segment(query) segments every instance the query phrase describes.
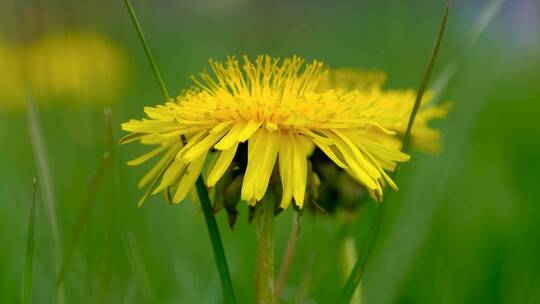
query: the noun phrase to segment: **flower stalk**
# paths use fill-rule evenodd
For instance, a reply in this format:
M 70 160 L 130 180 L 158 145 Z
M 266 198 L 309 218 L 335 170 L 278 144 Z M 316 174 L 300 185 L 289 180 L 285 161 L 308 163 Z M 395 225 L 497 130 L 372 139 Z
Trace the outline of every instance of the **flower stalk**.
M 274 197 L 271 193 L 267 193 L 263 200 L 257 203 L 255 212 L 256 232 L 256 303 L 261 304 L 271 304 L 275 303 L 274 282 Z

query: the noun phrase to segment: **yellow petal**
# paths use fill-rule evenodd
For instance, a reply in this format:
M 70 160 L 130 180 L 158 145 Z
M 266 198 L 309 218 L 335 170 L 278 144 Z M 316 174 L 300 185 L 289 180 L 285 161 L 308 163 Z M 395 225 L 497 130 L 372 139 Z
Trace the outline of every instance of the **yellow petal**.
M 336 154 L 331 147 L 332 146 L 327 145 L 319 140 L 315 138 L 312 138 L 313 142 L 337 165 L 342 168 L 347 168 L 347 166 Z M 343 157 L 342 154 L 341 157 Z M 340 151 L 335 151 L 338 152 Z
M 168 165 L 171 160 L 173 159 L 175 154 L 180 150 L 180 146 L 179 144 L 175 144 L 165 154 L 151 170 L 142 178 L 138 184 L 138 187 L 141 188 L 143 187 L 151 181 L 158 177 L 164 166 Z
M 283 136 L 280 144 L 279 159 L 279 167 L 280 177 L 282 184 L 282 197 L 280 207 L 284 209 L 288 207 L 293 196 L 292 191 L 293 187 L 292 183 L 294 156 L 293 152 L 293 148 L 294 144 L 291 138 L 287 134 Z
M 273 131 L 264 131 L 268 133 L 266 144 L 265 145 L 264 156 L 257 175 L 259 180 L 255 184 L 255 197 L 258 201 L 263 198 L 268 186 L 269 182 L 277 157 L 279 149 L 279 132 Z
M 182 158 L 184 162 L 188 163 L 199 157 L 203 154 L 207 153 L 210 149 L 228 130 L 223 129 L 215 131 L 214 132 L 215 128 L 203 139 L 196 144 L 195 143 L 192 147 L 186 148 L 185 152 Z
M 209 174 L 207 178 L 207 187 L 213 187 L 226 171 L 230 165 L 236 153 L 237 148 L 238 146 L 238 142 L 228 149 L 221 152 L 220 153 Z
M 166 189 L 168 187 L 174 184 L 184 171 L 186 167 L 186 164 L 179 160 L 174 160 L 169 167 L 165 172 L 163 175 L 160 185 L 154 190 L 152 194 L 155 194 Z
M 204 153 L 202 156 L 190 163 L 179 184 L 175 194 L 173 198 L 173 203 L 180 203 L 187 195 L 195 183 L 200 174 L 202 169 L 205 162 L 207 153 Z
M 126 163 L 130 166 L 135 166 L 145 162 L 151 158 L 157 155 L 166 149 L 170 147 L 170 145 L 163 145 L 151 151 L 128 162 Z
M 214 147 L 215 149 L 220 150 L 226 150 L 232 147 L 234 144 L 239 142 L 239 135 L 240 135 L 247 124 L 247 123 L 243 122 L 239 122 L 234 125 L 229 131 Z
M 293 152 L 294 156 L 293 171 L 293 194 L 296 205 L 300 208 L 303 208 L 306 187 L 307 173 L 307 165 L 306 154 L 300 141 L 304 139 L 300 136 L 293 136 Z
M 248 139 L 259 129 L 262 124 L 261 122 L 251 121 L 250 120 L 244 128 L 243 131 L 239 134 L 238 139 L 240 142 L 244 142 Z
M 335 131 L 334 129 L 333 133 L 337 135 L 349 149 L 348 151 L 352 152 L 351 158 L 354 158 L 359 165 L 371 176 L 378 178 L 380 177 L 380 173 L 378 171 L 373 165 L 366 161 L 366 160 L 354 142 L 350 139 L 348 135 L 343 132 Z
M 242 199 L 246 201 L 251 204 L 253 204 L 256 202 L 255 197 L 255 184 L 258 178 L 257 173 L 261 164 L 263 159 L 265 146 L 267 135 L 267 130 L 259 129 L 250 139 L 248 143 L 248 162 L 242 185 L 241 195 Z

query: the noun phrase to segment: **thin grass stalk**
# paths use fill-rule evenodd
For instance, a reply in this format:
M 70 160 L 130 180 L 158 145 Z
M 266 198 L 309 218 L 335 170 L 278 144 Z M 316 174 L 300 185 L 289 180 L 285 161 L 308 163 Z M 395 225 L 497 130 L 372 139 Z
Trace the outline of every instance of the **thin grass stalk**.
M 34 244 L 34 237 L 35 215 L 36 193 L 36 178 L 33 179 L 32 198 L 32 202 L 30 212 L 28 228 L 27 232 L 26 249 L 24 270 L 23 274 L 22 295 L 22 303 L 27 304 L 31 302 L 33 275 Z
M 127 256 L 132 270 L 136 280 L 136 282 L 139 286 L 145 299 L 145 303 L 156 303 L 156 298 L 154 293 L 151 287 L 149 279 L 141 257 L 139 248 L 136 241 L 131 233 L 126 233 L 122 235 L 122 239 Z
M 27 119 L 30 135 L 30 139 L 36 164 L 38 175 L 38 179 L 40 183 L 43 195 L 43 199 L 47 214 L 53 242 L 53 248 L 54 266 L 55 272 L 59 271 L 62 259 L 62 246 L 55 203 L 54 190 L 44 139 L 43 133 L 32 97 L 29 91 L 27 98 Z M 56 289 L 55 299 L 57 303 L 64 304 L 64 293 L 63 286 L 58 286 Z
M 106 108 L 104 112 L 108 128 L 107 133 L 107 144 L 110 148 L 110 166 L 108 178 L 106 182 L 108 185 L 107 192 L 107 201 L 103 213 L 105 232 L 105 240 L 104 251 L 100 267 L 100 290 L 98 294 L 98 303 L 103 303 L 107 302 L 106 299 L 110 286 L 110 264 L 113 242 L 113 232 L 114 210 L 115 203 L 117 199 L 115 190 L 117 183 L 117 174 L 115 165 L 114 140 L 112 118 L 111 108 Z
M 366 242 L 366 246 L 357 262 L 346 283 L 341 297 L 340 304 L 350 303 L 355 290 L 362 278 L 369 258 L 373 249 L 373 246 L 379 233 L 382 220 L 383 219 L 387 203 L 383 203 L 379 207 L 367 237 Z M 409 118 L 406 131 L 403 138 L 401 151 L 406 152 L 410 141 L 410 136 L 417 112 L 419 110 L 423 95 L 427 87 L 432 70 L 444 35 L 449 12 L 451 5 L 451 1 L 447 1 L 436 40 L 427 64 L 424 70 L 423 76 L 418 90 L 414 105 Z M 395 178 L 398 169 L 397 165 L 392 177 Z
M 170 100 L 170 96 L 162 78 L 152 54 L 143 32 L 139 21 L 135 13 L 132 5 L 129 0 L 123 0 L 127 8 L 132 21 L 144 50 L 145 54 L 154 74 L 155 77 L 160 87 L 162 93 L 166 101 Z
M 297 213 L 293 217 L 292 225 L 285 252 L 281 263 L 279 272 L 276 280 L 275 291 L 275 298 L 278 302 L 281 298 L 281 294 L 285 285 L 288 273 L 296 250 L 296 246 L 299 236 L 300 229 L 299 216 Z
M 200 175 L 196 183 L 196 187 L 204 214 L 211 241 L 217 268 L 223 291 L 224 299 L 225 303 L 236 303 L 229 270 L 225 255 L 224 250 L 216 220 L 212 213 L 211 205 L 207 190 Z M 168 91 L 162 79 L 161 75 L 153 57 L 135 12 L 129 0 L 124 0 L 130 16 L 135 27 L 141 43 L 145 51 L 146 56 L 161 89 L 161 91 L 165 100 L 170 100 Z
M 465 60 L 467 53 L 473 48 L 488 26 L 500 10 L 505 2 L 505 0 L 491 0 L 486 3 L 475 21 L 463 47 L 458 54 L 447 63 L 439 74 L 434 80 L 431 89 L 433 93 L 430 103 L 435 104 L 438 102 L 442 92 L 455 75 L 457 71 Z
M 449 1 L 446 6 L 445 9 L 436 41 L 429 59 L 424 71 L 422 79 L 416 97 L 414 105 L 409 118 L 406 131 L 402 142 L 402 146 L 401 150 L 404 152 L 408 150 L 408 146 L 410 142 L 410 137 L 413 125 L 418 111 L 420 107 L 423 96 L 428 84 L 434 64 L 436 58 L 440 47 L 445 30 L 447 22 L 451 2 Z M 396 168 L 395 173 L 397 170 L 397 166 Z
M 67 270 L 72 258 L 81 235 L 90 217 L 91 212 L 95 205 L 95 200 L 101 181 L 106 170 L 110 163 L 110 158 L 112 147 L 112 140 L 108 139 L 108 146 L 100 161 L 96 171 L 92 177 L 81 209 L 79 212 L 76 222 L 73 236 L 69 244 L 56 279 L 55 287 L 57 288 L 62 285 Z M 107 119 L 107 130 L 111 129 L 109 116 Z

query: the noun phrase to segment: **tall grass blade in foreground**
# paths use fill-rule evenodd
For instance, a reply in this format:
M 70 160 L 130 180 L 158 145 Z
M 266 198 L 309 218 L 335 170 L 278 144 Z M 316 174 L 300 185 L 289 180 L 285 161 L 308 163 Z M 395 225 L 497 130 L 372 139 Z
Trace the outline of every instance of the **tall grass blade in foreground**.
M 75 225 L 74 234 L 68 247 L 63 260 L 60 270 L 57 275 L 55 286 L 57 288 L 62 285 L 68 265 L 71 261 L 79 239 L 87 223 L 95 204 L 95 198 L 105 171 L 109 164 L 112 147 L 112 138 L 107 138 L 107 149 L 104 153 L 100 161 L 97 169 L 92 178 L 90 183 Z M 110 116 L 106 114 L 107 124 L 107 130 L 111 130 L 111 125 Z M 110 131 L 107 131 L 108 137 L 110 137 Z
M 201 177 L 199 176 L 196 183 L 196 188 L 200 199 L 211 241 L 223 291 L 225 303 L 235 303 L 234 292 L 226 259 L 223 246 L 216 221 L 213 215 L 210 201 L 207 190 Z M 145 52 L 147 58 L 160 87 L 162 93 L 165 100 L 168 101 L 170 98 L 168 91 L 162 79 L 161 75 L 153 57 L 139 22 L 130 1 L 128 0 L 123 0 L 126 6 Z
M 22 296 L 22 303 L 26 304 L 30 303 L 32 293 L 33 271 L 34 245 L 35 208 L 36 200 L 36 178 L 33 179 L 32 201 L 29 220 L 27 235 L 25 262 L 23 277 Z
M 292 225 L 285 252 L 283 256 L 278 275 L 276 279 L 275 294 L 275 298 L 279 303 L 283 289 L 285 286 L 287 276 L 295 253 L 296 247 L 300 232 L 300 217 L 298 214 L 293 216 L 293 220 Z
M 43 198 L 49 221 L 53 243 L 53 251 L 55 272 L 59 272 L 61 261 L 62 247 L 61 242 L 55 203 L 54 193 L 50 168 L 48 163 L 46 150 L 42 131 L 35 106 L 31 94 L 27 95 L 27 118 L 30 134 L 30 138 L 39 178 L 40 183 L 43 194 Z M 63 288 L 61 285 L 56 287 L 56 301 L 63 304 L 64 298 Z
M 148 61 L 151 67 L 155 77 L 160 87 L 162 93 L 166 101 L 170 100 L 170 96 L 162 78 L 156 63 L 153 57 L 150 49 L 143 32 L 140 23 L 137 18 L 130 0 L 123 0 L 127 8 L 132 21 L 144 50 Z
M 104 111 L 108 129 L 107 132 L 107 141 L 106 143 L 109 148 L 109 162 L 110 166 L 108 171 L 109 173 L 105 180 L 106 188 L 106 196 L 105 207 L 103 210 L 105 237 L 103 248 L 103 254 L 100 265 L 100 285 L 98 295 L 98 303 L 102 303 L 106 302 L 106 298 L 110 287 L 110 265 L 112 252 L 113 240 L 114 207 L 117 200 L 116 192 L 115 192 L 117 185 L 117 174 L 115 164 L 114 136 L 113 129 L 111 109 L 107 107 Z
M 131 233 L 127 233 L 122 236 L 124 247 L 128 257 L 128 259 L 135 277 L 136 281 L 141 289 L 147 303 L 156 303 L 156 299 L 152 290 L 148 276 L 140 255 L 139 247 L 137 245 L 136 241 Z M 131 288 L 131 280 L 128 286 L 128 298 L 129 296 L 129 291 Z
M 462 63 L 464 62 L 466 55 L 474 46 L 487 27 L 500 10 L 506 0 L 490 0 L 484 7 L 479 14 L 468 36 L 465 44 L 462 50 L 457 55 L 457 56 L 447 63 L 434 81 L 433 83 L 432 90 L 435 94 L 432 98 L 432 102 L 437 102 L 442 92 L 454 76 Z
M 381 223 L 387 203 L 383 203 L 378 209 L 373 223 L 368 234 L 366 241 L 366 246 L 356 263 L 354 268 L 347 281 L 341 297 L 340 303 L 345 304 L 350 302 L 356 288 L 361 280 L 374 244 L 379 232 Z M 427 87 L 437 54 L 441 44 L 445 29 L 451 4 L 451 1 L 448 1 L 445 8 L 436 41 L 429 59 L 424 71 L 414 105 L 410 115 L 405 134 L 403 138 L 402 151 L 407 151 L 410 139 L 411 130 L 413 126 L 416 115 L 420 106 L 423 95 Z M 397 165 L 394 174 L 394 178 L 398 169 Z

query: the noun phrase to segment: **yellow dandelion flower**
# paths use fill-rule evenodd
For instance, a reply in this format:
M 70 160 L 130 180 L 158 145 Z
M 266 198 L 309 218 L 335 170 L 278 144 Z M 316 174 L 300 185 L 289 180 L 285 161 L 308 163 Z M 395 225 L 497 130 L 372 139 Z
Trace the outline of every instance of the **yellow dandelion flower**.
M 27 50 L 25 65 L 29 83 L 36 94 L 45 97 L 69 96 L 75 98 L 79 101 L 94 103 L 106 103 L 116 99 L 124 83 L 127 64 L 124 53 L 113 42 L 103 35 L 94 32 L 74 31 L 63 33 L 52 33 L 45 35 L 37 41 Z
M 382 200 L 382 189 L 385 183 L 397 188 L 384 169 L 393 166 L 398 162 L 408 161 L 409 156 L 373 138 L 365 136 L 370 128 L 376 128 L 391 136 L 396 133 L 382 127 L 400 119 L 375 103 L 355 92 L 329 90 L 320 93 L 317 88 L 324 71 L 322 63 L 317 61 L 304 65 L 304 60 L 298 57 L 287 58 L 281 62 L 268 56 L 258 56 L 254 63 L 245 55 L 242 66 L 235 58 L 229 58 L 226 63 L 209 61 L 214 75 L 206 72 L 200 73 L 198 78 L 191 77 L 197 86 L 164 105 L 144 108 L 148 119 L 132 120 L 121 125 L 123 130 L 131 132 L 122 142 L 138 140 L 143 144 L 158 146 L 150 152 L 130 162 L 129 165 L 137 165 L 161 154 L 161 158 L 140 182 L 139 186 L 160 182 L 152 193 L 174 190 L 173 202 L 178 203 L 187 195 L 201 172 L 209 152 L 214 151 L 217 155 L 205 179 L 208 187 L 213 187 L 228 169 L 234 158 L 247 151 L 247 160 L 241 188 L 241 198 L 252 205 L 264 198 L 275 166 L 282 184 L 281 207 L 286 208 L 293 199 L 298 207 L 303 207 L 307 182 L 308 158 L 316 147 L 338 166 L 342 168 L 367 189 L 377 200 Z M 182 144 L 182 137 L 186 138 L 186 145 Z
M 14 109 L 20 108 L 24 105 L 28 89 L 35 95 L 38 102 L 43 103 L 53 98 L 71 97 L 79 102 L 98 103 L 108 103 L 116 100 L 124 85 L 127 65 L 125 56 L 121 49 L 106 37 L 98 33 L 79 31 L 60 33 L 48 33 L 36 40 L 23 44 L 16 45 L 10 44 L 0 45 L 0 67 L 9 73 L 0 74 L 0 103 Z
M 14 109 L 21 108 L 24 104 L 24 99 L 25 89 L 23 79 L 23 72 L 20 65 L 21 61 L 20 59 L 22 50 L 5 45 L 0 45 L 0 66 L 3 72 L 0 75 L 0 105 L 4 106 L 9 109 Z
M 320 89 L 324 90 L 330 87 L 345 91 L 356 90 L 366 98 L 376 100 L 378 104 L 386 108 L 401 118 L 389 124 L 384 124 L 383 127 L 390 130 L 395 131 L 401 135 L 405 133 L 410 115 L 416 98 L 416 91 L 411 89 L 397 90 L 383 90 L 382 87 L 386 79 L 386 75 L 382 72 L 376 71 L 369 71 L 350 69 L 341 69 L 328 72 L 321 84 Z M 411 132 L 411 142 L 414 147 L 421 150 L 429 152 L 436 152 L 440 150 L 440 132 L 428 125 L 433 120 L 445 118 L 451 106 L 451 102 L 447 102 L 440 105 L 435 105 L 431 103 L 433 93 L 428 91 L 424 95 Z M 401 142 L 400 137 L 393 136 L 389 136 L 377 129 L 373 128 L 370 133 L 371 137 L 383 141 L 387 144 L 397 148 L 401 148 Z

